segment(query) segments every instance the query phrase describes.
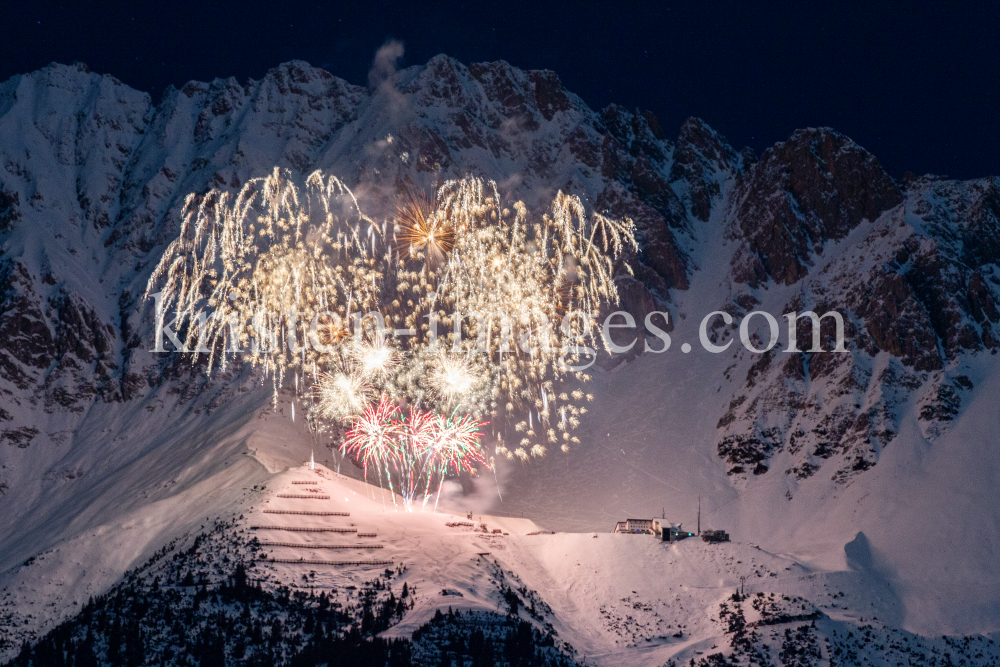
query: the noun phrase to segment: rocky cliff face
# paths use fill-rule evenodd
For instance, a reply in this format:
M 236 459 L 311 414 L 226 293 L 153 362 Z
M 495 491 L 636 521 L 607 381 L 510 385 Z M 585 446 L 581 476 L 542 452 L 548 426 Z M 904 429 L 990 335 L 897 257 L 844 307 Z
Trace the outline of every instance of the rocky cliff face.
M 757 158 L 748 149 L 738 152 L 702 121 L 689 118 L 673 139 L 650 114 L 614 106 L 595 113 L 548 71 L 521 71 L 503 62 L 464 65 L 440 55 L 424 66 L 403 70 L 373 89 L 360 88 L 301 62 L 285 63 L 258 81 L 215 80 L 167 90 L 158 103 L 112 78 L 88 72 L 84 66 L 54 65 L 0 84 L 0 410 L 0 458 L 13 462 L 0 475 L 0 490 L 11 490 L 14 449 L 53 447 L 71 437 L 75 418 L 97 402 L 128 402 L 195 382 L 178 360 L 151 356 L 151 306 L 138 299 L 162 249 L 177 229 L 177 211 L 186 193 L 235 188 L 278 165 L 305 174 L 318 167 L 344 177 L 375 216 L 391 214 L 394 199 L 405 187 L 432 188 L 443 179 L 469 173 L 496 179 L 504 193 L 538 206 L 558 188 L 580 194 L 596 209 L 635 219 L 641 240 L 632 278 L 621 277 L 624 306 L 639 319 L 653 309 L 679 314 L 676 303 L 699 272 L 712 272 L 721 286 L 694 316 L 719 308 L 740 316 L 763 306 L 773 313 L 839 310 L 846 320 L 849 353 L 740 353 L 727 375 L 735 378 L 729 408 L 718 420 L 717 452 L 735 477 L 786 473 L 802 479 L 821 470 L 843 481 L 871 467 L 897 434 L 900 405 L 918 400 L 924 433 L 931 438 L 962 410 L 963 395 L 975 384 L 968 369 L 978 355 L 996 353 L 1000 315 L 1000 195 L 997 178 L 958 182 L 925 177 L 896 182 L 866 150 L 831 129 L 803 129 Z M 771 471 L 773 456 L 785 450 L 796 462 L 785 471 Z M 799 349 L 808 350 L 812 332 L 799 322 Z M 824 322 L 823 348 L 831 349 L 832 322 Z
M 758 163 L 736 180 L 726 213 L 726 234 L 736 245 L 732 266 L 732 284 L 738 288 L 730 310 L 742 314 L 758 305 L 770 288 L 770 304 L 780 303 L 781 312 L 840 310 L 845 316 L 849 355 L 770 352 L 754 362 L 720 424 L 719 454 L 729 461 L 732 473 L 767 473 L 770 456 L 786 447 L 795 462 L 786 472 L 801 479 L 815 474 L 827 459 L 835 458 L 834 478 L 842 482 L 871 467 L 899 431 L 898 412 L 910 400 L 917 400 L 923 436 L 934 439 L 960 411 L 963 395 L 974 387 L 968 371 L 977 354 L 996 354 L 996 293 L 1000 278 L 993 249 L 997 219 L 995 178 L 960 183 L 927 177 L 896 184 L 880 167 L 876 159 L 850 140 L 830 130 L 804 130 L 765 152 Z M 811 329 L 802 320 L 797 328 L 799 349 L 809 349 Z M 823 350 L 832 349 L 832 321 L 826 322 Z
M 790 139 L 767 150 L 753 169 L 734 185 L 730 217 L 730 238 L 741 242 L 734 266 L 734 277 L 738 282 L 757 287 L 769 281 L 787 286 L 807 276 L 815 254 L 821 254 L 827 242 L 841 240 L 864 220 L 872 220 L 902 201 L 902 194 L 897 184 L 881 168 L 876 158 L 847 138 L 827 129 L 798 130 Z

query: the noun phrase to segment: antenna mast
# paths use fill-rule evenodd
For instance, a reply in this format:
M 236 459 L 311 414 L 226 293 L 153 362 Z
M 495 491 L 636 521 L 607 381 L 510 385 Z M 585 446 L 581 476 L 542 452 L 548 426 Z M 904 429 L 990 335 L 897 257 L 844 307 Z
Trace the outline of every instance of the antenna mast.
M 698 496 L 698 503 L 697 524 L 697 533 L 699 537 L 700 535 L 700 493 Z

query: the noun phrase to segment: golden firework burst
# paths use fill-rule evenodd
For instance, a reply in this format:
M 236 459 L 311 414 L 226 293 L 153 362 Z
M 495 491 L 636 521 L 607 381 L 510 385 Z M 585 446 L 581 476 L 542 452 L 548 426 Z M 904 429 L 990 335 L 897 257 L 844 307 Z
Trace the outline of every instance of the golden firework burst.
M 316 334 L 316 338 L 320 345 L 327 347 L 335 347 L 351 336 L 351 333 L 341 318 L 335 314 L 327 312 L 317 316 Z
M 402 257 L 412 257 L 419 252 L 423 252 L 428 263 L 435 265 L 445 260 L 452 249 L 455 241 L 455 231 L 447 217 L 438 215 L 435 204 L 422 192 L 414 193 L 408 190 L 402 202 L 398 205 L 395 219 L 397 227 L 397 250 Z

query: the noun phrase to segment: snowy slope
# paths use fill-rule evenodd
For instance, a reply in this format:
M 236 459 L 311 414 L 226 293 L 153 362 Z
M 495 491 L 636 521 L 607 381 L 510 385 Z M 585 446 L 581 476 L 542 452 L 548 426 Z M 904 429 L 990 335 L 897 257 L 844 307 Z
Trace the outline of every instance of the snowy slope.
M 115 594 L 118 603 L 151 585 L 184 590 L 180 575 L 193 572 L 193 581 L 209 581 L 210 591 L 202 596 L 211 605 L 213 587 L 226 585 L 227 562 L 250 563 L 250 576 L 279 594 L 282 588 L 347 602 L 385 572 L 397 592 L 408 589 L 408 607 L 381 637 L 410 639 L 434 626 L 440 612 L 460 612 L 481 628 L 496 627 L 505 617 L 525 620 L 555 640 L 554 648 L 586 665 L 680 665 L 716 654 L 741 665 L 749 657 L 780 664 L 856 664 L 891 665 L 916 657 L 924 665 L 945 657 L 985 665 L 1000 662 L 1000 647 L 985 637 L 927 638 L 900 630 L 905 607 L 893 584 L 878 571 L 868 542 L 861 535 L 846 546 L 847 567 L 824 570 L 746 543 L 707 544 L 694 538 L 668 545 L 651 536 L 602 533 L 550 533 L 526 519 L 479 515 L 401 511 L 385 490 L 338 474 L 335 469 L 298 464 L 269 476 L 266 489 L 256 487 L 200 525 L 213 556 L 200 556 L 186 532 L 128 577 L 128 586 Z M 309 638 L 309 626 L 296 623 L 279 609 L 257 617 L 267 625 L 283 619 L 290 648 Z M 178 640 L 153 623 L 142 642 L 146 657 L 161 655 Z M 436 664 L 445 645 L 423 642 L 414 650 L 421 664 Z M 51 563 L 59 554 L 46 554 L 28 569 L 50 568 L 43 576 L 52 577 Z M 218 520 L 233 522 L 220 533 Z M 23 638 L 25 630 L 15 630 L 11 638 Z

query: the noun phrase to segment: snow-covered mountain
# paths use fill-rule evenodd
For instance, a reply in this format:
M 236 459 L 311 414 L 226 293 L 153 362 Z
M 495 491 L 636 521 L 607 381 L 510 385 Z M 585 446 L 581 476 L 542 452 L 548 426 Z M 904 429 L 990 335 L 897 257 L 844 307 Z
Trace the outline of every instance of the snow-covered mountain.
M 81 611 L 20 655 L 15 665 L 60 665 L 67 654 L 75 665 L 114 664 L 278 664 L 411 665 L 470 664 L 559 665 L 711 665 L 797 665 L 1000 664 L 1000 646 L 986 637 L 923 637 L 898 628 L 900 601 L 877 573 L 870 571 L 871 546 L 861 537 L 846 546 L 855 571 L 819 572 L 750 544 L 706 544 L 694 538 L 668 544 L 643 534 L 549 533 L 527 519 L 441 513 L 395 513 L 384 489 L 340 476 L 321 465 L 314 470 L 302 465 L 272 476 L 266 488 L 251 488 L 252 509 L 176 536 L 103 595 L 88 600 Z
M 1000 547 L 998 374 L 1000 335 L 1000 179 L 956 181 L 930 176 L 892 179 L 862 147 L 830 128 L 800 130 L 760 155 L 736 150 L 703 121 L 691 118 L 671 138 L 653 115 L 614 106 L 594 112 L 547 71 L 521 71 L 503 62 L 468 65 L 442 55 L 400 72 L 368 90 L 301 62 L 283 63 L 259 81 L 216 80 L 167 90 L 159 103 L 108 76 L 58 64 L 0 83 L 0 570 L 0 585 L 36 589 L 4 607 L 12 620 L 33 631 L 108 586 L 175 536 L 248 501 L 249 489 L 304 458 L 316 443 L 288 411 L 289 394 L 272 414 L 267 390 L 245 371 L 207 380 L 178 355 L 152 355 L 152 305 L 140 299 L 150 273 L 178 227 L 178 210 L 187 193 L 238 187 L 280 165 L 302 175 L 319 168 L 344 178 L 373 217 L 390 216 L 399 192 L 468 173 L 495 179 L 503 193 L 539 207 L 558 189 L 581 195 L 593 208 L 636 220 L 640 241 L 634 278 L 620 277 L 623 306 L 639 320 L 651 310 L 669 311 L 673 343 L 668 351 L 608 360 L 594 376 L 595 403 L 573 453 L 501 470 L 502 504 L 491 483 L 453 500 L 453 506 L 527 515 L 548 529 L 609 530 L 617 518 L 660 515 L 693 523 L 699 493 L 704 523 L 811 567 L 828 570 L 851 568 L 843 548 L 862 531 L 873 555 L 865 564 L 899 599 L 896 623 L 919 632 L 993 632 L 1000 629 L 1000 569 L 993 556 Z M 838 310 L 846 319 L 848 353 L 785 353 L 786 333 L 771 353 L 751 354 L 736 342 L 725 354 L 708 354 L 698 343 L 698 324 L 715 309 L 739 319 L 753 310 L 782 313 Z M 799 349 L 809 349 L 810 329 L 798 326 Z

